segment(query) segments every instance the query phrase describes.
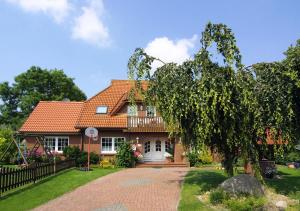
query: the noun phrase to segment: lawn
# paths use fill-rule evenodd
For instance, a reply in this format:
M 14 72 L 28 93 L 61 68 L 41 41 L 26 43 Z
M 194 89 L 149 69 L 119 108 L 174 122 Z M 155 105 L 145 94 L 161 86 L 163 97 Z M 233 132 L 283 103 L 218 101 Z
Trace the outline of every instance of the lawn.
M 201 202 L 197 197 L 197 196 L 202 194 L 215 188 L 227 178 L 222 170 L 218 170 L 211 168 L 200 168 L 192 170 L 186 175 L 181 194 L 181 198 L 179 206 L 179 210 L 185 211 L 192 210 L 212 210 L 209 205 Z M 300 199 L 300 170 L 292 169 L 288 169 L 287 167 L 279 166 L 278 169 L 279 175 L 283 178 L 279 179 L 270 179 L 266 180 L 266 185 L 277 193 L 282 194 L 294 199 Z M 295 209 L 300 208 L 299 206 Z
M 38 183 L 31 185 L 8 194 L 3 197 L 0 201 L 0 210 L 28 210 L 38 206 L 46 202 L 74 189 L 95 179 L 117 171 L 120 169 L 106 169 L 94 168 L 93 171 L 85 172 L 74 169 L 68 170 L 61 172 L 54 176 L 49 177 L 43 180 Z

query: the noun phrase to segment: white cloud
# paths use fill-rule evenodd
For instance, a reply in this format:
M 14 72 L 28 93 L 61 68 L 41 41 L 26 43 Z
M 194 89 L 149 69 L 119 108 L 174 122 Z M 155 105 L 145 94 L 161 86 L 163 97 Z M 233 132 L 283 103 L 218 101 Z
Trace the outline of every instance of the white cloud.
M 17 5 L 27 12 L 42 12 L 53 17 L 55 21 L 59 23 L 63 21 L 66 16 L 67 16 L 71 6 L 68 0 L 5 0 L 8 2 Z
M 192 57 L 191 56 L 189 52 L 189 51 L 195 47 L 195 44 L 197 39 L 197 35 L 193 35 L 193 37 L 189 39 L 182 39 L 175 41 L 172 40 L 167 37 L 162 37 L 156 38 L 152 41 L 148 43 L 145 49 L 145 52 L 150 55 L 160 59 L 161 60 L 168 63 L 169 62 L 174 62 L 180 64 Z M 158 61 L 155 61 L 152 66 L 153 69 L 157 69 L 155 68 L 162 66 L 162 63 Z
M 101 18 L 102 18 L 105 11 L 104 8 L 103 1 L 101 0 L 91 0 L 89 6 L 81 8 L 82 12 L 81 16 L 76 17 L 75 20 L 74 25 L 72 29 L 72 35 L 73 39 L 80 39 L 89 43 L 97 45 L 99 47 L 106 47 L 110 45 L 110 38 L 109 34 L 108 29 L 104 24 Z

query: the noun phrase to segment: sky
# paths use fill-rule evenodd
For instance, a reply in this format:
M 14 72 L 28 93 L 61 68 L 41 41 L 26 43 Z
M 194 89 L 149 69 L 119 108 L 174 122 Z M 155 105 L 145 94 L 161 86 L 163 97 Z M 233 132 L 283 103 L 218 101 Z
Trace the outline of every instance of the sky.
M 70 77 L 74 78 L 75 82 L 89 98 L 94 95 L 110 84 L 111 79 L 127 79 L 127 61 L 137 47 L 143 47 L 148 54 L 158 57 L 167 62 L 174 62 L 181 63 L 190 58 L 199 50 L 201 33 L 208 22 L 225 24 L 233 30 L 243 57 L 243 64 L 249 65 L 259 62 L 268 62 L 280 60 L 284 58 L 283 52 L 300 38 L 300 0 L 225 0 L 212 0 L 208 1 L 194 0 L 151 0 L 19 0 L 0 0 L 0 82 L 7 81 L 13 83 L 14 77 L 34 66 L 50 69 L 62 69 Z

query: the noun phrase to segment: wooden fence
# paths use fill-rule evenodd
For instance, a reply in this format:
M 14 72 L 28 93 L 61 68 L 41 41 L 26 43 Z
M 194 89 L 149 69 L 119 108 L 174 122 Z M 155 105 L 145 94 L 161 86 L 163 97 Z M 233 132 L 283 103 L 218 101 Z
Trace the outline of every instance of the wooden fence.
M 10 167 L 0 167 L 0 194 L 5 192 L 16 188 L 32 182 L 34 183 L 39 180 L 60 171 L 68 168 L 75 167 L 75 160 L 64 160 L 66 161 L 61 161 L 54 163 L 36 163 L 31 166 L 25 167 L 21 169 L 12 168 Z

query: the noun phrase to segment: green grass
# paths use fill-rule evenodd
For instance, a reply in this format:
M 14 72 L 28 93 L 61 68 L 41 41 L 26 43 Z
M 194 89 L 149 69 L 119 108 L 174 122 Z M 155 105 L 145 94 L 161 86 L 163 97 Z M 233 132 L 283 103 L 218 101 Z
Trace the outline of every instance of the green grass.
M 290 169 L 284 166 L 278 166 L 277 169 L 281 179 L 266 179 L 265 181 L 268 186 L 269 187 L 275 190 L 275 192 L 290 197 L 290 198 L 300 200 L 300 169 Z M 296 207 L 300 210 L 300 204 Z
M 181 194 L 181 198 L 179 206 L 179 210 L 183 211 L 196 210 L 212 210 L 208 205 L 201 202 L 197 197 L 197 196 L 202 194 L 215 188 L 227 178 L 222 170 L 218 170 L 206 168 L 192 170 L 186 175 Z M 300 169 L 290 169 L 286 167 L 282 166 L 278 166 L 278 171 L 281 179 L 266 179 L 266 185 L 271 188 L 276 192 L 290 197 L 291 198 L 300 200 Z M 300 206 L 296 207 L 300 210 Z
M 96 168 L 92 170 L 94 171 L 85 172 L 74 169 L 68 170 L 60 173 L 54 176 L 49 177 L 43 180 L 38 183 L 24 187 L 13 192 L 9 193 L 3 197 L 0 201 L 0 210 L 28 210 L 33 208 L 59 196 L 93 180 L 102 176 L 118 171 L 120 169 L 104 169 Z
M 194 210 L 212 210 L 204 204 L 200 202 L 196 196 L 206 192 L 217 187 L 217 186 L 227 178 L 223 172 L 224 171 L 218 170 L 196 169 L 188 172 L 188 174 L 186 175 L 181 194 L 181 198 L 179 206 L 179 210 L 185 211 Z

